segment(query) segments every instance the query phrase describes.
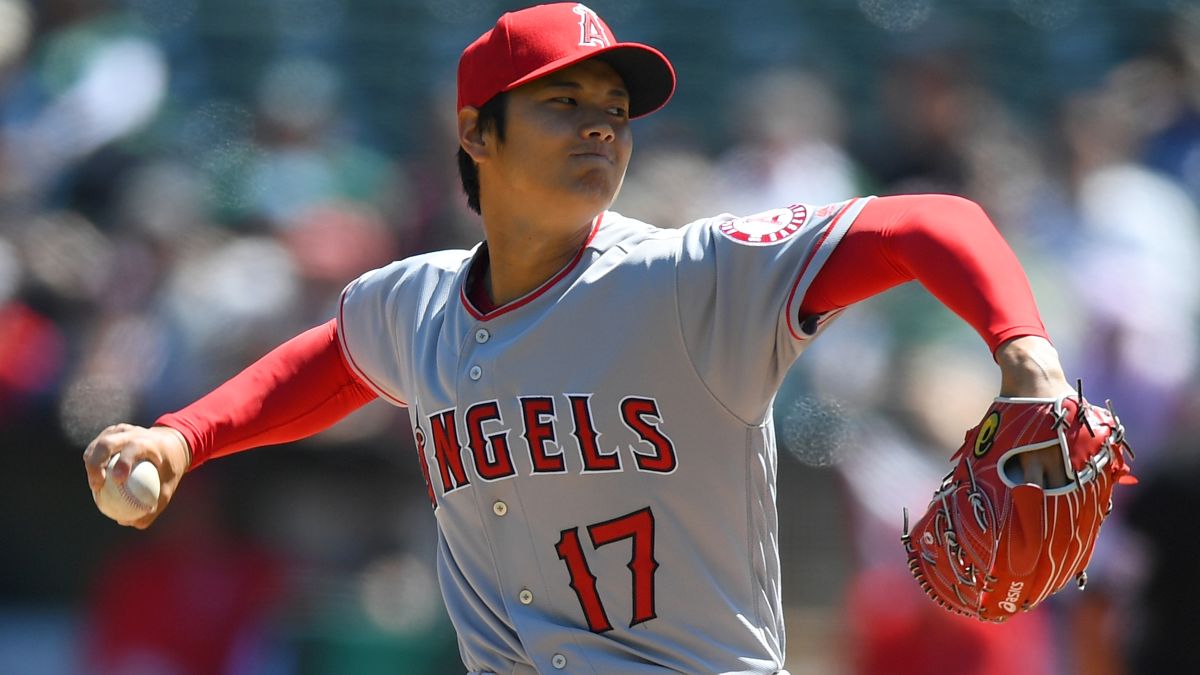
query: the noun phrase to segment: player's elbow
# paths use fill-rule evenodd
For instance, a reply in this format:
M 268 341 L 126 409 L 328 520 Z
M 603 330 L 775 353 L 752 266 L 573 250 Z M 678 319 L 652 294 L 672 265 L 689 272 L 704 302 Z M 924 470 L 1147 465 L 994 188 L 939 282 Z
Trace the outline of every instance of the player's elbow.
M 904 214 L 893 222 L 892 233 L 897 236 L 940 237 L 939 233 L 949 231 L 966 232 L 996 229 L 980 204 L 966 198 L 947 194 L 922 194 L 882 198 L 890 201 L 896 200 L 894 206 L 902 207 L 897 212 Z
M 961 196 L 946 194 L 929 194 L 916 196 L 921 201 L 913 210 L 918 219 L 925 222 L 934 223 L 946 226 L 980 223 L 990 224 L 990 220 L 984 210 L 977 202 Z

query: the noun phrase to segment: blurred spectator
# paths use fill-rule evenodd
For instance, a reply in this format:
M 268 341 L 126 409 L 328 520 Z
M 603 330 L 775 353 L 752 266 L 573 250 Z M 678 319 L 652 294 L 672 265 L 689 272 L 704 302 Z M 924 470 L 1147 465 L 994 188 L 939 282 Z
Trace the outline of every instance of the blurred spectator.
M 26 0 L 2 0 L 0 4 L 0 85 L 4 85 L 9 75 L 16 71 L 15 67 L 24 55 L 32 37 L 33 27 L 33 13 Z
M 1193 527 L 1191 517 L 1200 506 L 1200 491 L 1195 490 L 1200 474 L 1200 382 L 1193 382 L 1190 393 L 1177 411 L 1175 431 L 1157 468 L 1144 474 L 1138 497 L 1130 502 L 1127 518 L 1132 527 L 1145 538 L 1150 553 L 1142 604 L 1124 627 L 1131 637 L 1131 673 L 1173 675 L 1200 672 L 1200 651 L 1184 647 L 1193 639 L 1185 627 L 1191 624 L 1190 615 L 1200 594 L 1200 582 L 1193 572 L 1200 563 L 1200 540 L 1187 534 Z
M 144 35 L 128 15 L 112 10 L 104 0 L 49 0 L 39 6 L 46 31 L 40 35 L 29 61 L 30 66 L 0 100 L 0 163 L 5 181 L 1 193 L 39 200 L 56 187 L 55 183 L 78 162 L 98 149 L 145 126 L 158 111 L 166 96 L 169 68 L 161 49 Z
M 276 656 L 268 621 L 283 596 L 281 560 L 250 542 L 233 539 L 219 518 L 214 499 L 203 479 L 189 480 L 189 499 L 164 516 L 162 526 L 118 552 L 95 569 L 84 631 L 84 671 L 97 675 L 228 675 L 272 672 Z
M 967 70 L 970 57 L 951 51 L 931 50 L 927 52 L 898 58 L 879 81 L 879 124 L 861 139 L 858 153 L 868 171 L 882 185 L 881 194 L 899 194 L 929 192 L 963 194 L 967 179 L 965 161 L 960 151 L 960 138 L 967 125 L 973 88 Z
M 1161 56 L 1136 61 L 1126 68 L 1126 74 L 1139 87 L 1139 114 L 1147 128 L 1144 155 L 1147 165 L 1174 177 L 1186 188 L 1194 200 L 1200 203 L 1200 11 L 1194 7 L 1180 6 L 1179 20 L 1174 22 L 1170 30 L 1170 38 Z
M 1133 161 L 1140 137 L 1137 110 L 1132 104 L 1140 86 L 1118 69 L 1103 91 L 1075 96 L 1068 103 L 1064 135 L 1071 150 L 1073 189 L 1079 219 L 1073 247 L 1065 251 L 1074 293 L 1085 310 L 1090 331 L 1076 358 L 1089 369 L 1077 371 L 1092 387 L 1117 401 L 1123 422 L 1137 432 L 1143 452 L 1139 456 L 1140 465 L 1146 469 L 1169 430 L 1172 400 L 1178 399 L 1196 366 L 1200 312 L 1200 269 L 1194 263 L 1200 256 L 1200 210 L 1176 182 Z
M 245 175 L 238 181 L 246 192 L 246 213 L 234 215 L 263 221 L 271 227 L 285 229 L 306 212 L 329 203 L 343 201 L 378 208 L 387 198 L 402 203 L 407 195 L 394 193 L 404 186 L 391 178 L 392 167 L 382 155 L 361 145 L 349 134 L 340 106 L 341 77 L 328 64 L 312 59 L 287 59 L 271 64 L 257 90 L 257 149 Z M 385 196 L 384 189 L 394 192 Z
M 862 193 L 857 167 L 842 147 L 844 114 L 839 101 L 828 85 L 810 73 L 788 70 L 777 70 L 760 75 L 733 89 L 728 112 L 736 144 L 721 157 L 715 178 L 717 196 L 712 200 L 721 210 L 740 215 L 747 215 L 798 202 L 824 204 L 845 200 Z
M 50 398 L 64 367 L 65 355 L 65 341 L 59 329 L 48 319 L 20 302 L 0 303 L 0 425 L 16 422 L 36 400 Z

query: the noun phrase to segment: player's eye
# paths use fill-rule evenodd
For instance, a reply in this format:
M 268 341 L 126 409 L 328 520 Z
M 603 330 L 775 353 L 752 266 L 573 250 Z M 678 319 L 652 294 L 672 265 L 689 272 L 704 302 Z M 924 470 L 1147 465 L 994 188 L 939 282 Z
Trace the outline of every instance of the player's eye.
M 624 107 L 618 106 L 614 106 L 609 109 L 609 113 L 615 116 L 622 118 L 628 118 L 628 111 Z
M 564 104 L 565 105 L 575 105 L 576 101 L 571 97 L 561 96 L 550 99 L 551 102 Z

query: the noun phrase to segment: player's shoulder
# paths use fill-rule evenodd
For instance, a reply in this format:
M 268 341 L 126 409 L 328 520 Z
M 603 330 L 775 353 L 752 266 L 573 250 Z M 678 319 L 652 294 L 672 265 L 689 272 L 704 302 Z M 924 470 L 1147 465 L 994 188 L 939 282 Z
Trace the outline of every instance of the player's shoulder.
M 366 282 L 391 285 L 416 281 L 437 281 L 454 277 L 462 270 L 473 254 L 473 250 L 461 249 L 446 249 L 413 255 L 365 273 L 358 279 L 359 283 Z
M 681 228 L 690 244 L 702 243 L 737 250 L 767 250 L 773 247 L 793 245 L 799 241 L 803 246 L 814 237 L 819 237 L 839 221 L 852 222 L 871 197 L 857 197 L 826 204 L 813 204 L 798 202 L 745 215 L 723 213 L 691 222 Z
M 638 267 L 652 263 L 675 264 L 681 256 L 681 252 L 686 246 L 687 226 L 661 227 L 608 210 L 604 215 L 601 226 L 589 246 L 602 256 L 609 256 L 610 260 L 622 260 L 622 267 Z
M 803 216 L 797 217 L 789 209 L 778 209 L 769 213 L 746 217 L 724 212 L 702 218 L 680 225 L 661 227 L 611 211 L 606 212 L 600 229 L 589 246 L 603 253 L 615 248 L 632 255 L 629 260 L 654 259 L 658 258 L 670 260 L 693 257 L 722 241 L 734 241 L 745 228 L 738 223 L 748 223 L 761 216 L 785 221 L 788 229 L 794 229 Z M 792 207 L 803 215 L 805 206 Z
M 394 263 L 397 270 L 402 270 L 409 274 L 430 274 L 434 275 L 457 274 L 471 257 L 474 253 L 474 249 L 448 249 L 428 252 L 408 257 Z
M 589 243 L 589 247 L 602 251 L 612 248 L 620 248 L 628 250 L 648 241 L 659 241 L 677 238 L 680 234 L 675 229 L 659 227 L 614 211 L 607 211 L 602 214 L 599 228 Z
M 412 302 L 424 303 L 438 297 L 448 297 L 458 276 L 466 267 L 472 255 L 472 250 L 450 249 L 430 252 L 407 257 L 363 274 L 349 284 L 343 293 L 343 304 L 407 303 Z

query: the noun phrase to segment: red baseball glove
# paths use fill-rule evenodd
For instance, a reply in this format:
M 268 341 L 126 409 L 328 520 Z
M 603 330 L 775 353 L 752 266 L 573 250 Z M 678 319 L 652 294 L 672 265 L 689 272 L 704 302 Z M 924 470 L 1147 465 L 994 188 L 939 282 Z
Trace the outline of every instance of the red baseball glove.
M 1101 409 L 1086 402 L 1081 393 L 1057 399 L 997 397 L 979 425 L 968 431 L 962 445 L 951 460 L 958 462 L 942 482 L 923 517 L 909 531 L 907 510 L 903 538 L 911 571 L 925 592 L 938 604 L 953 612 L 993 622 L 1004 622 L 1019 610 L 1028 611 L 1075 578 L 1081 589 L 1101 524 L 1112 509 L 1111 494 L 1115 483 L 1130 484 L 1137 482 L 1127 467 L 1125 453 L 1133 454 L 1124 437 L 1124 429 L 1110 407 Z M 1061 448 L 1069 484 L 1051 489 L 1022 483 L 1018 454 L 1053 446 Z

